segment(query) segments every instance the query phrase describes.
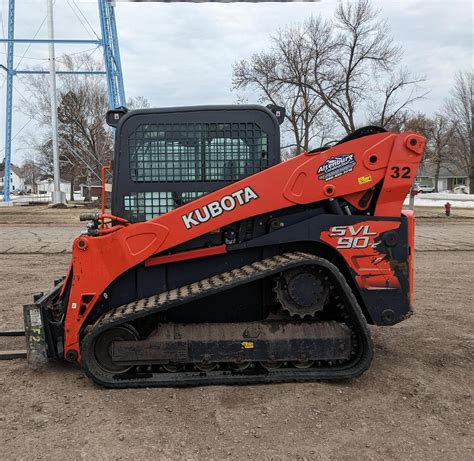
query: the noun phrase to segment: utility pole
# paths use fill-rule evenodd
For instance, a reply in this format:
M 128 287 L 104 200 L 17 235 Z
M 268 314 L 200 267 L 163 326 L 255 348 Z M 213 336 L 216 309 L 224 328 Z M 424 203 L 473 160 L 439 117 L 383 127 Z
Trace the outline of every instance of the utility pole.
M 52 0 L 47 0 L 48 31 L 49 41 L 49 62 L 50 84 L 50 97 L 51 111 L 52 133 L 53 166 L 54 182 L 54 190 L 52 196 L 52 200 L 53 204 L 58 204 L 65 203 L 65 195 L 60 188 L 60 166 L 59 157 L 58 134 L 57 94 L 56 83 L 56 70 L 55 57 L 54 34 L 53 7 Z
M 11 115 L 13 108 L 13 77 L 15 72 L 13 67 L 14 53 L 14 27 L 15 1 L 13 0 L 9 3 L 8 26 L 8 39 L 9 41 L 7 47 L 7 82 L 6 107 L 7 115 L 6 120 L 5 143 L 4 171 L 3 192 L 3 205 L 7 206 L 12 205 L 10 194 L 11 172 L 11 150 L 12 128 L 12 120 Z

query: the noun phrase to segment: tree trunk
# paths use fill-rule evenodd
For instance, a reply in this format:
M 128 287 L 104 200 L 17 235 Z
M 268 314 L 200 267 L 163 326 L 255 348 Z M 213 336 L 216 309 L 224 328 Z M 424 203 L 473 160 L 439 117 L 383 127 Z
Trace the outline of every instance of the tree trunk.
M 435 172 L 435 176 L 434 180 L 435 184 L 434 183 L 435 188 L 435 192 L 439 192 L 438 187 L 439 176 L 441 165 L 441 161 L 439 160 L 437 160 L 435 164 L 436 165 Z
M 91 179 L 90 174 L 88 171 L 87 175 L 85 193 L 84 199 L 87 203 L 88 202 L 91 200 Z
M 75 174 L 74 168 L 72 168 L 70 178 L 70 200 L 71 202 L 74 201 L 74 172 Z
M 474 194 L 474 156 L 471 152 L 471 166 L 469 180 L 469 192 L 470 194 Z

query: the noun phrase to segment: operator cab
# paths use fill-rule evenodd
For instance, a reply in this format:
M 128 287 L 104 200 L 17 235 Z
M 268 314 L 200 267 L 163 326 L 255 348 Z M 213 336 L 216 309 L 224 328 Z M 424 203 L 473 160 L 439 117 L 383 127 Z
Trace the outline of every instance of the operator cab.
M 137 110 L 128 112 L 122 108 L 107 113 L 107 122 L 116 128 L 112 202 L 112 214 L 123 217 L 132 222 L 146 221 L 165 213 L 205 194 L 226 186 L 265 169 L 280 162 L 280 124 L 284 115 L 284 109 L 273 106 L 266 107 L 255 105 L 234 105 L 230 106 L 202 106 Z

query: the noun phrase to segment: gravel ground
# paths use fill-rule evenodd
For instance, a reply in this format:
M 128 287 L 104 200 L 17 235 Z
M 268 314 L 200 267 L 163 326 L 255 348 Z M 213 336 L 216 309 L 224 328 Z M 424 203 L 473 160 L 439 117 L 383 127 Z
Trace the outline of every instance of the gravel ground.
M 472 274 L 474 270 L 474 221 L 427 219 L 418 221 L 417 234 L 415 316 L 392 328 L 373 328 L 376 351 L 372 368 L 356 381 L 331 384 L 318 383 L 231 387 L 221 386 L 185 389 L 104 390 L 92 384 L 78 368 L 64 364 L 51 364 L 42 372 L 31 371 L 21 360 L 0 363 L 0 459 L 224 459 L 250 458 L 273 459 L 445 459 L 473 460 L 472 396 L 473 366 L 473 315 Z M 74 225 L 57 227 L 48 225 L 24 226 L 17 216 L 15 223 L 0 226 L 0 326 L 7 329 L 21 326 L 21 305 L 30 300 L 33 293 L 50 287 L 54 278 L 65 274 L 69 259 L 70 245 L 80 226 Z

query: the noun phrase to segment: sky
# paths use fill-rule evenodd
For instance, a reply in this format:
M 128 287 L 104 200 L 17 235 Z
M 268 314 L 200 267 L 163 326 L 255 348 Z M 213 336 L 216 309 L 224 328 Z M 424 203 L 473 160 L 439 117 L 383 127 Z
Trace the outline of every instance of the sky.
M 141 3 L 117 2 L 116 14 L 125 86 L 126 96 L 146 96 L 152 106 L 159 107 L 201 104 L 227 104 L 236 102 L 237 94 L 232 91 L 232 65 L 240 59 L 248 59 L 255 53 L 269 48 L 271 34 L 283 27 L 303 21 L 313 14 L 331 18 L 338 1 L 327 0 L 319 3 Z M 388 22 L 390 35 L 405 49 L 401 64 L 410 69 L 414 74 L 426 77 L 425 89 L 431 91 L 425 99 L 417 102 L 413 109 L 432 115 L 438 110 L 452 87 L 456 70 L 472 70 L 473 7 L 471 1 L 457 0 L 418 0 L 388 1 L 374 0 L 374 4 L 381 9 L 382 15 Z M 55 0 L 55 38 L 89 39 L 100 33 L 96 0 Z M 15 38 L 47 37 L 46 10 L 46 0 L 16 0 Z M 20 164 L 27 149 L 24 140 L 26 135 L 34 130 L 34 125 L 18 110 L 25 92 L 20 78 L 15 77 L 13 134 L 17 136 L 13 143 L 13 161 Z M 15 67 L 22 68 L 37 66 L 47 69 L 47 45 L 17 45 L 15 49 Z M 0 159 L 3 159 L 6 89 L 4 72 L 0 69 Z M 85 51 L 100 59 L 102 51 L 89 44 L 80 46 L 60 45 L 56 46 L 56 55 Z M 6 32 L 7 0 L 0 0 L 1 26 L 0 37 Z M 6 65 L 5 47 L 0 43 L 0 63 Z M 256 102 L 251 94 L 248 102 Z

